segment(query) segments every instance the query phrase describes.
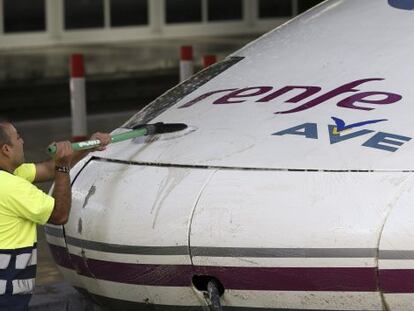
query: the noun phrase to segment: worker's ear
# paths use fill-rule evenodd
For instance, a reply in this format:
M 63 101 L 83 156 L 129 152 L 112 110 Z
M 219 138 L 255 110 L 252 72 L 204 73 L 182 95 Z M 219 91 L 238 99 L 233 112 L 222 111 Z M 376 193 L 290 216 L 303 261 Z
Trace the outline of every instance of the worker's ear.
M 10 154 L 10 150 L 11 150 L 9 145 L 7 144 L 3 144 L 0 149 L 1 154 L 5 156 L 8 156 Z

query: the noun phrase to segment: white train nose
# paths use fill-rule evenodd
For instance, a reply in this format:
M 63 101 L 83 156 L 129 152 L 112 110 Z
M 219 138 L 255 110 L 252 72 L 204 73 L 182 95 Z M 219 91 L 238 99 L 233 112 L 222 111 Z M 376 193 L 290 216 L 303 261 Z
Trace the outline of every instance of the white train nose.
M 191 219 L 196 202 L 204 186 L 213 172 L 209 170 L 178 167 L 166 167 L 139 165 L 111 162 L 104 160 L 91 160 L 73 182 L 73 199 L 70 219 L 65 227 L 65 236 L 66 248 L 70 255 L 70 262 L 62 263 L 65 267 L 64 273 L 76 286 L 87 289 L 98 296 L 114 296 L 114 288 L 122 288 L 123 297 L 128 300 L 141 301 L 158 299 L 158 304 L 175 305 L 183 301 L 190 305 L 200 303 L 192 288 L 192 271 L 189 247 L 189 232 Z M 161 295 L 166 286 L 174 288 L 178 295 Z M 156 292 L 148 291 L 148 286 L 154 286 Z

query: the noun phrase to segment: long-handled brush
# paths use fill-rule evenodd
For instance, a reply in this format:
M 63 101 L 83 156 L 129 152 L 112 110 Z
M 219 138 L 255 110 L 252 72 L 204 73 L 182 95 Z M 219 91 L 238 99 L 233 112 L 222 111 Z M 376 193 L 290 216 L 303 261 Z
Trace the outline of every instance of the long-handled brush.
M 111 143 L 119 142 L 131 139 L 142 136 L 154 135 L 159 134 L 175 132 L 183 130 L 189 127 L 185 124 L 181 123 L 163 123 L 159 123 L 140 125 L 135 126 L 131 131 L 119 134 L 111 135 Z M 101 143 L 100 140 L 89 140 L 73 143 L 72 144 L 73 150 L 81 150 L 92 149 L 100 146 Z M 48 147 L 47 152 L 52 155 L 56 153 L 56 145 L 53 144 Z

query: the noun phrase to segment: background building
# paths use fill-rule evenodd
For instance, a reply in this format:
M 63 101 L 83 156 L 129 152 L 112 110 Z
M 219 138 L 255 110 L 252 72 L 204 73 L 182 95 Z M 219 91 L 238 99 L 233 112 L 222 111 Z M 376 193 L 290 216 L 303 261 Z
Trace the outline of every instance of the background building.
M 134 40 L 172 38 L 194 36 L 207 36 L 262 33 L 286 21 L 322 1 L 320 0 L 29 0 L 0 0 L 0 48 L 26 47 L 35 46 L 125 41 Z

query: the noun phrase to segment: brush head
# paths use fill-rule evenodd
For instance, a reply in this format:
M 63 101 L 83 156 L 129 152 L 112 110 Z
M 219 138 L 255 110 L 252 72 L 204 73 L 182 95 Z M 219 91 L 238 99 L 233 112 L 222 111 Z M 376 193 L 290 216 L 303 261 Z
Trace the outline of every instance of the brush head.
M 133 131 L 134 130 L 142 128 L 146 128 L 148 132 L 147 133 L 146 135 L 151 135 L 167 133 L 175 132 L 184 130 L 188 127 L 186 124 L 180 123 L 165 123 L 159 122 L 157 123 L 151 124 L 137 125 L 133 127 Z

